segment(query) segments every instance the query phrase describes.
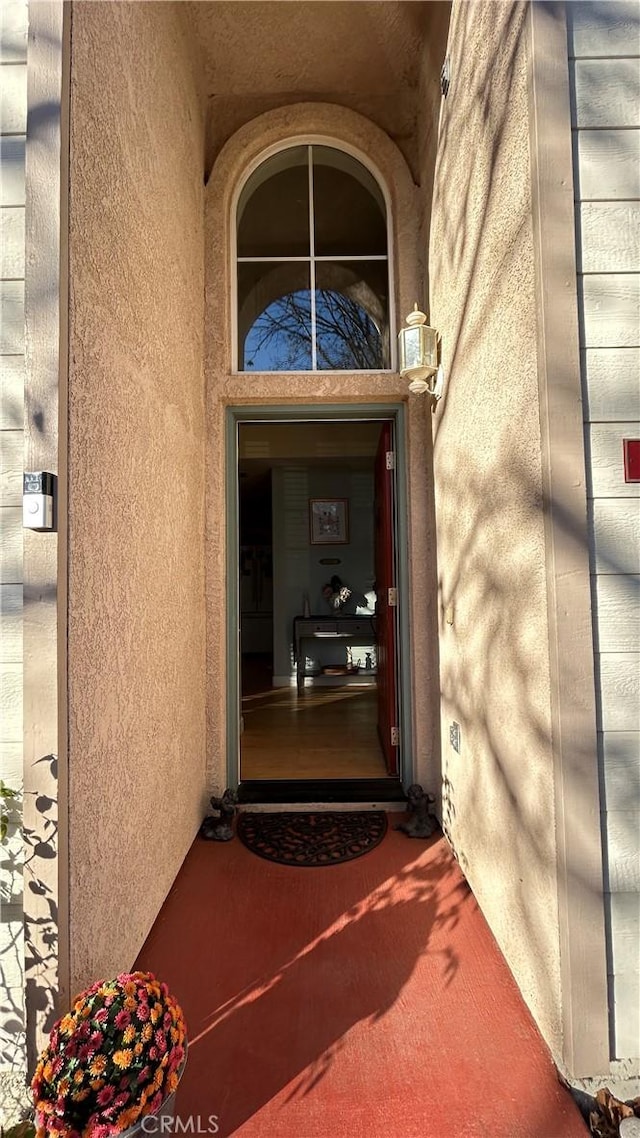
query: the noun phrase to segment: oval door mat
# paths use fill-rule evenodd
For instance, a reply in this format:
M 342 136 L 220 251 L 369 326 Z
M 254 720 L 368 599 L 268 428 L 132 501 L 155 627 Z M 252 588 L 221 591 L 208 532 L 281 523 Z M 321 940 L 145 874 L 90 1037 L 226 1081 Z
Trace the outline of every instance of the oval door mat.
M 247 848 L 259 856 L 278 863 L 306 867 L 319 867 L 338 864 L 364 855 L 380 843 L 387 829 L 387 817 L 383 811 L 346 811 L 342 812 L 289 812 L 241 813 L 238 818 L 237 829 L 238 836 Z

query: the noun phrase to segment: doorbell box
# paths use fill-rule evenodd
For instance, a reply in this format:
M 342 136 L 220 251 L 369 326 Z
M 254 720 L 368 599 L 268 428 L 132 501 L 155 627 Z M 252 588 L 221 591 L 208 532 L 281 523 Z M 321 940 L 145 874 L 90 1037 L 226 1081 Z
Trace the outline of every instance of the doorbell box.
M 23 528 L 42 531 L 52 531 L 54 527 L 53 520 L 53 511 L 55 475 L 46 471 L 23 472 Z

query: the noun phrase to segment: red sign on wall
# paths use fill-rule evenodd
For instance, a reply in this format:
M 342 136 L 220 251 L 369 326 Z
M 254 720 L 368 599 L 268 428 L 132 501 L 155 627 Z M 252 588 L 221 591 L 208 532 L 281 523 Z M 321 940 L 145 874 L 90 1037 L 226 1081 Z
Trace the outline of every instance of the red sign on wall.
M 623 445 L 625 482 L 640 482 L 640 439 L 623 439 Z

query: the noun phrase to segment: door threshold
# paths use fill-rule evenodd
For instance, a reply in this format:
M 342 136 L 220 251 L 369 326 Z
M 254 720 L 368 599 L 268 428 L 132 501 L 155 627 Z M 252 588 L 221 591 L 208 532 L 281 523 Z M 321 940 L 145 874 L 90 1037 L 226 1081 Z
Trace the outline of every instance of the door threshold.
M 400 780 L 393 778 L 378 779 L 290 780 L 285 779 L 271 780 L 246 780 L 240 783 L 238 789 L 238 804 L 243 805 L 253 804 L 332 803 L 377 803 L 406 802 L 406 797 Z
M 306 802 L 288 803 L 245 803 L 239 805 L 239 812 L 244 813 L 325 813 L 360 812 L 378 812 L 383 811 L 388 814 L 395 813 L 401 814 L 406 813 L 407 801 L 389 802 L 382 802 L 369 801 L 365 802 L 322 802 L 312 803 Z

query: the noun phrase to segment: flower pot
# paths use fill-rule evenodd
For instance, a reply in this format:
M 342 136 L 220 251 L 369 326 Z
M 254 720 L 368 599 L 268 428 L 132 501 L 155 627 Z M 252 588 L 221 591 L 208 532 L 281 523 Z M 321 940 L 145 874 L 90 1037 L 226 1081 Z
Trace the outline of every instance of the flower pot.
M 175 1103 L 177 1091 L 174 1091 L 162 1104 L 157 1115 L 147 1114 L 138 1119 L 135 1125 L 126 1130 L 121 1132 L 119 1138 L 139 1138 L 143 1135 L 164 1135 L 173 1133 L 173 1122 L 175 1114 Z
M 108 980 L 96 981 L 74 999 L 71 1009 L 54 1025 L 31 1082 L 37 1128 L 58 1138 L 76 1138 L 79 1133 L 95 1131 L 95 1138 L 106 1135 L 171 1133 L 176 1091 L 186 1063 L 186 1026 L 181 1008 L 169 991 L 151 972 L 133 971 Z M 136 1111 L 146 1109 L 147 1113 L 136 1119 Z
M 151 1136 L 172 1134 L 175 1111 L 176 1098 L 188 1056 L 188 1047 L 185 1041 L 185 1055 L 178 1074 L 178 1084 L 175 1090 L 164 1100 L 156 1114 L 148 1114 L 143 1116 L 131 1127 L 121 1132 L 118 1138 L 132 1138 L 147 1135 Z

